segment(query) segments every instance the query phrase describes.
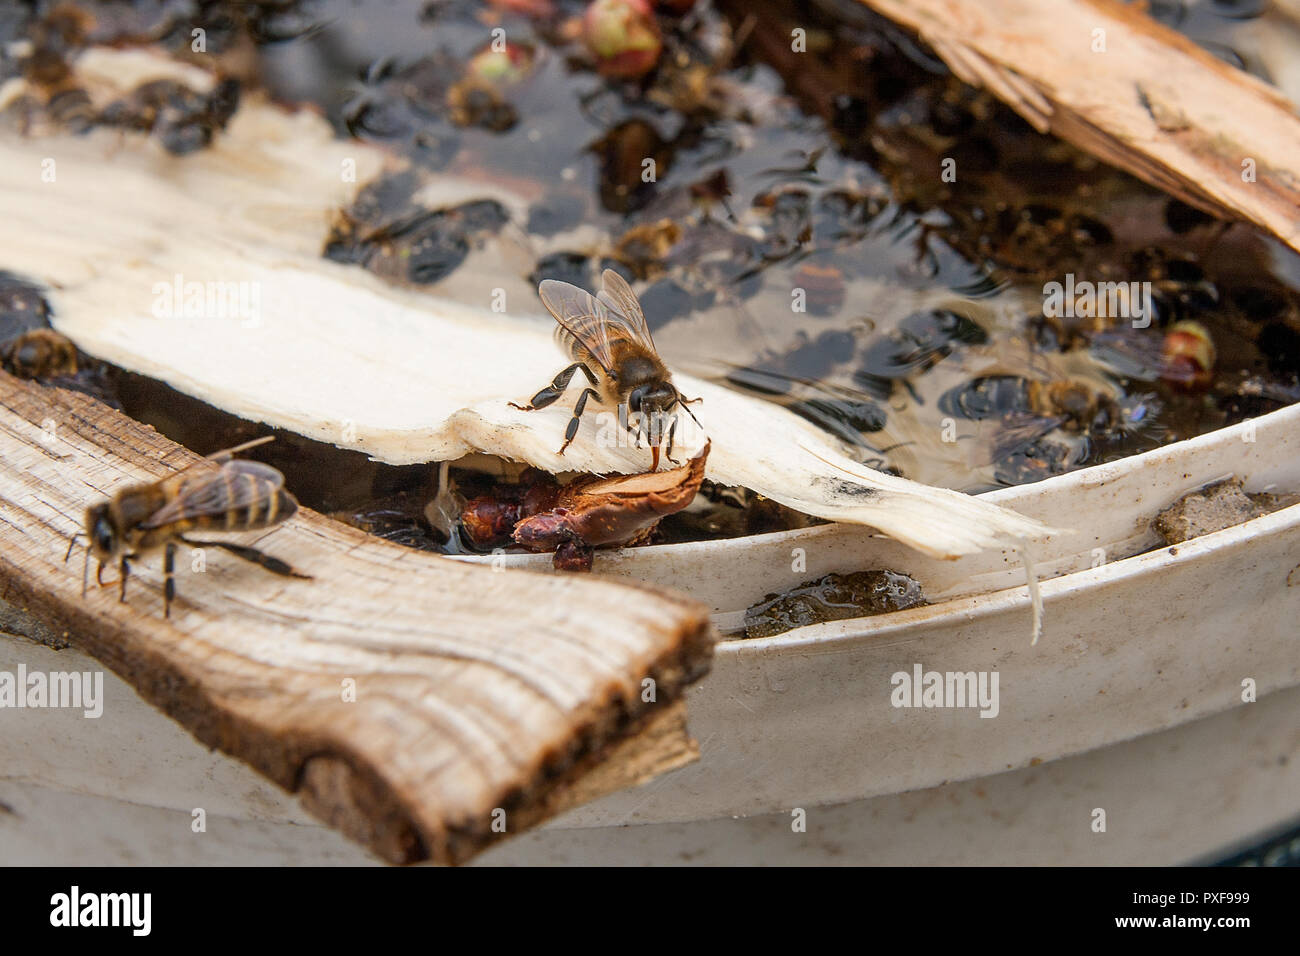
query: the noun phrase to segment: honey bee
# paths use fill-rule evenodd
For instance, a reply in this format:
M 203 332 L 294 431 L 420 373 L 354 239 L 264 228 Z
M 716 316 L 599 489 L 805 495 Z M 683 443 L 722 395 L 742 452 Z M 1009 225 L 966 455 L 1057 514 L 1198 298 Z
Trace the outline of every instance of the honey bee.
M 703 399 L 685 399 L 672 383 L 670 373 L 658 354 L 637 297 L 626 281 L 614 270 L 603 271 L 603 290 L 596 296 L 563 281 L 549 279 L 539 283 L 539 296 L 557 322 L 556 341 L 575 361 L 555 376 L 550 385 L 539 391 L 527 405 L 508 404 L 525 412 L 547 407 L 560 398 L 577 371 L 582 371 L 591 384 L 579 396 L 558 454 L 562 455 L 575 438 L 589 398 L 620 411 L 620 421 L 639 443 L 644 433 L 653 450 L 652 470 L 657 470 L 660 456 L 659 423 L 678 404 L 699 424 L 687 405 Z M 667 456 L 671 462 L 677 419 L 675 415 L 667 434 Z
M 78 370 L 75 345 L 65 337 L 51 329 L 39 328 L 28 331 L 11 342 L 0 346 L 0 363 L 18 377 L 31 379 L 50 378 L 75 375 Z
M 64 560 L 70 555 L 77 537 L 84 533 L 89 539 L 83 574 L 83 597 L 87 584 L 89 558 L 93 555 L 98 561 L 96 579 L 102 588 L 104 564 L 118 558 L 120 583 L 119 600 L 124 602 L 131 560 L 160 547 L 164 548 L 165 616 L 169 618 L 175 587 L 173 571 L 176 543 L 220 548 L 280 575 L 309 579 L 287 563 L 251 547 L 227 542 L 194 540 L 183 535 L 189 530 L 246 531 L 270 527 L 294 515 L 299 504 L 284 487 L 284 476 L 276 469 L 260 462 L 233 459 L 234 454 L 271 441 L 272 435 L 221 451 L 155 483 L 127 487 L 108 500 L 87 508 L 84 532 L 75 535 Z

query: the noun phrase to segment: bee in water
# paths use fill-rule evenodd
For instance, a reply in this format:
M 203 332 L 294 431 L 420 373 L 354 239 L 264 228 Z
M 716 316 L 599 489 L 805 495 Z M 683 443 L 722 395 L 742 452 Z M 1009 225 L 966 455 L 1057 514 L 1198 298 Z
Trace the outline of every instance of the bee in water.
M 539 284 L 539 296 L 558 324 L 555 339 L 575 361 L 555 376 L 551 384 L 535 394 L 528 405 L 508 404 L 525 412 L 547 407 L 560 398 L 577 371 L 582 371 L 592 387 L 585 388 L 576 403 L 559 452 L 561 456 L 574 439 L 589 398 L 620 410 L 620 421 L 639 441 L 643 433 L 653 448 L 653 471 L 659 465 L 659 422 L 678 404 L 699 424 L 687 405 L 702 399 L 685 399 L 672 383 L 670 373 L 658 354 L 636 295 L 620 274 L 608 269 L 603 272 L 603 290 L 596 296 L 563 281 L 548 279 Z M 667 434 L 667 458 L 675 463 L 672 454 L 677 421 L 675 416 Z M 637 416 L 635 423 L 629 422 L 632 414 Z
M 220 548 L 281 575 L 308 579 L 285 562 L 251 547 L 227 542 L 195 540 L 184 536 L 189 530 L 246 531 L 270 527 L 294 515 L 299 504 L 284 487 L 284 476 L 276 469 L 260 462 L 234 459 L 234 454 L 273 440 L 271 435 L 217 453 L 155 483 L 129 487 L 86 511 L 84 533 L 90 539 L 83 574 L 83 597 L 86 590 L 89 560 L 92 554 L 98 561 L 96 579 L 102 588 L 103 566 L 116 558 L 119 564 L 120 600 L 124 602 L 130 562 L 159 547 L 164 548 L 165 616 L 170 617 L 170 605 L 175 595 L 174 566 L 176 544 Z M 70 555 L 78 533 L 67 550 Z

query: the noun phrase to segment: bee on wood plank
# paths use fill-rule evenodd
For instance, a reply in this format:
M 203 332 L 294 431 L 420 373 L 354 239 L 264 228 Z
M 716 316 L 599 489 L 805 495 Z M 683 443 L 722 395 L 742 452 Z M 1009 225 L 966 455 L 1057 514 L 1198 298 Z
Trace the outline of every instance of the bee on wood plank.
M 284 487 L 284 476 L 276 469 L 260 462 L 234 459 L 234 454 L 273 440 L 274 436 L 267 436 L 216 453 L 158 482 L 129 487 L 86 510 L 84 534 L 90 539 L 83 574 L 83 597 L 87 586 L 89 560 L 92 554 L 98 561 L 96 579 L 102 588 L 104 565 L 116 558 L 119 565 L 120 589 L 119 600 L 124 602 L 131 561 L 161 547 L 164 551 L 165 616 L 170 617 L 170 605 L 175 595 L 174 560 L 177 542 L 197 547 L 217 547 L 280 575 L 309 579 L 284 561 L 248 546 L 222 541 L 195 540 L 184 536 L 190 530 L 227 531 L 252 531 L 277 525 L 296 513 L 298 502 Z M 69 555 L 79 533 L 68 548 Z
M 556 341 L 575 361 L 556 375 L 551 384 L 538 392 L 527 405 L 508 404 L 525 412 L 547 407 L 560 398 L 577 371 L 582 371 L 592 387 L 584 388 L 576 403 L 559 452 L 562 456 L 575 437 L 589 398 L 620 411 L 620 420 L 639 443 L 644 433 L 653 450 L 652 470 L 658 470 L 660 450 L 658 423 L 679 404 L 699 424 L 688 405 L 702 399 L 685 399 L 671 381 L 671 374 L 659 356 L 635 292 L 617 272 L 608 269 L 603 272 L 603 288 L 597 297 L 569 283 L 551 279 L 539 283 L 539 296 L 557 322 Z M 677 421 L 675 416 L 667 432 L 667 459 L 671 461 Z

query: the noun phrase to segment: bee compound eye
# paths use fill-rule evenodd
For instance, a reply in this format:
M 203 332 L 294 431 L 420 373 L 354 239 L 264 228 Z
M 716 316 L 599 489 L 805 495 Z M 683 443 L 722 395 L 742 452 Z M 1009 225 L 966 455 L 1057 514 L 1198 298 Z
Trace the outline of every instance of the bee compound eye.
M 94 531 L 94 542 L 96 549 L 102 553 L 106 553 L 111 552 L 113 544 L 113 534 L 111 529 L 105 521 L 101 521 L 96 524 Z

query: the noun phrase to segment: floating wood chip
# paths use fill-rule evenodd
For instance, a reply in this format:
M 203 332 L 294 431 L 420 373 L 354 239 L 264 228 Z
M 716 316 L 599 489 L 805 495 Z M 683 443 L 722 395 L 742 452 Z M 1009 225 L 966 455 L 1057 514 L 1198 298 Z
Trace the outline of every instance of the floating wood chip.
M 7 476 L 0 484 L 0 594 L 101 660 L 206 744 L 233 754 L 302 798 L 309 810 L 390 861 L 460 862 L 499 837 L 515 834 L 568 805 L 632 784 L 695 758 L 679 702 L 685 686 L 709 669 L 714 639 L 704 606 L 660 592 L 583 575 L 548 576 L 475 567 L 384 542 L 306 510 L 265 535 L 269 549 L 314 575 L 311 581 L 275 577 L 213 554 L 202 574 L 185 573 L 169 622 L 163 618 L 158 561 L 145 558 L 132 567 L 135 586 L 121 604 L 115 586 L 81 595 L 81 554 L 65 563 L 66 548 L 86 505 L 130 483 L 157 479 L 198 457 L 86 396 L 24 383 L 0 372 L 0 454 Z
M 507 403 L 525 400 L 562 368 L 563 358 L 551 341 L 552 322 L 534 301 L 511 301 L 513 317 L 390 286 L 358 268 L 321 259 L 327 224 L 359 187 L 339 174 L 354 169 L 361 184 L 378 174 L 390 158 L 361 143 L 336 141 L 322 119 L 254 102 L 243 107 L 211 148 L 178 160 L 143 138 L 99 131 L 80 137 L 5 138 L 0 144 L 1 266 L 49 284 L 55 325 L 87 352 L 167 383 L 225 410 L 398 464 L 453 460 L 478 450 L 557 472 L 636 473 L 649 468 L 649 451 L 600 439 L 601 418 L 590 415 L 564 457 L 557 455 L 579 389 L 547 409 L 523 413 Z M 680 373 L 673 379 L 686 395 L 705 399 L 694 408 L 705 431 L 682 449 L 688 455 L 712 439 L 707 476 L 724 484 L 745 486 L 800 511 L 834 520 L 870 525 L 931 555 L 953 558 L 1044 534 L 1044 526 L 978 499 L 875 472 L 845 456 L 827 435 L 788 411 Z M 189 283 L 242 283 L 257 296 L 256 310 L 244 314 L 158 317 L 158 298 Z M 97 90 L 115 77 L 112 52 L 96 51 L 91 58 Z M 57 163 L 56 182 L 38 185 L 44 158 Z M 466 184 L 449 181 L 434 185 L 463 201 Z M 138 65 L 138 52 L 121 76 L 153 75 Z
M 1184 36 L 1152 20 L 1135 4 L 1094 0 L 860 0 L 919 34 L 962 80 L 992 91 L 1040 131 L 1053 133 L 1193 205 L 1226 218 L 1246 220 L 1300 251 L 1300 180 L 1295 159 L 1300 155 L 1300 114 L 1279 90 L 1225 63 Z

